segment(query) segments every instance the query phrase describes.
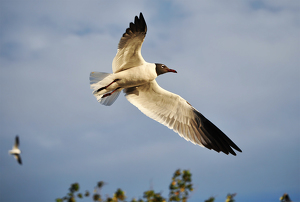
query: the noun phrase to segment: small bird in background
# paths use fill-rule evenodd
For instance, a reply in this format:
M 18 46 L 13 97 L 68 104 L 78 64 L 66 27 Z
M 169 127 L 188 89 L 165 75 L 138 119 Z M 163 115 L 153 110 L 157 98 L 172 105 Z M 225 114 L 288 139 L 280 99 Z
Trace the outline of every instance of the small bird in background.
M 227 154 L 237 155 L 233 149 L 242 152 L 242 150 L 216 126 L 205 117 L 188 102 L 180 96 L 170 92 L 160 87 L 154 79 L 158 76 L 170 72 L 177 73 L 177 70 L 169 69 L 166 65 L 159 63 L 149 63 L 144 60 L 141 54 L 142 44 L 146 35 L 147 27 L 145 20 L 141 12 L 140 15 L 135 17 L 134 22 L 131 22 L 119 41 L 117 54 L 113 60 L 112 65 L 113 73 L 93 72 L 90 75 L 90 84 L 94 95 L 101 104 L 108 106 L 114 103 L 121 91 L 123 90 L 128 101 L 138 108 L 142 112 L 147 116 L 172 129 L 182 137 L 191 142 L 210 149 Z M 195 88 L 194 85 L 189 88 Z
M 19 148 L 19 138 L 20 137 L 16 136 L 15 141 L 15 143 L 12 149 L 13 150 L 9 150 L 9 154 L 15 155 L 14 156 L 20 165 L 22 165 L 21 156 L 20 158 L 21 150 Z

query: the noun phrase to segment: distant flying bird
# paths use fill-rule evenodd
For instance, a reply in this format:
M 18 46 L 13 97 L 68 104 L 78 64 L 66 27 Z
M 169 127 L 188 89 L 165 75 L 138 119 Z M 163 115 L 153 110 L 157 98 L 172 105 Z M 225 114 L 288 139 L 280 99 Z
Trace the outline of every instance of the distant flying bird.
M 135 15 L 134 24 L 132 21 L 119 41 L 117 53 L 112 63 L 113 74 L 98 72 L 91 72 L 90 77 L 90 84 L 94 95 L 101 104 L 109 106 L 115 101 L 122 90 L 123 90 L 128 101 L 134 105 L 147 116 L 174 130 L 182 137 L 191 142 L 207 148 L 212 149 L 218 152 L 222 151 L 226 154 L 231 154 L 236 155 L 233 149 L 242 152 L 240 148 L 226 136 L 223 132 L 207 119 L 184 99 L 178 95 L 165 90 L 158 85 L 155 79 L 159 75 L 170 72 L 177 73 L 174 69 L 169 69 L 166 65 L 158 63 L 149 63 L 144 60 L 141 54 L 141 49 L 147 30 L 147 25 L 141 12 L 139 17 Z
M 12 149 L 13 150 L 9 150 L 9 154 L 15 155 L 14 156 L 20 165 L 21 164 L 22 164 L 21 158 L 20 156 L 21 152 L 19 148 L 19 138 L 20 137 L 16 136 L 15 141 L 15 143 Z

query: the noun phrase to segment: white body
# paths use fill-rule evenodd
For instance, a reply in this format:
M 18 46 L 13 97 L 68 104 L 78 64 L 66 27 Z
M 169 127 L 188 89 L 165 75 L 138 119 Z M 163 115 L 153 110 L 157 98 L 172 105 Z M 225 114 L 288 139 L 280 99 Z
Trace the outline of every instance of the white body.
M 15 141 L 15 143 L 12 149 L 13 150 L 9 150 L 9 154 L 15 155 L 14 156 L 16 160 L 17 160 L 19 164 L 22 164 L 21 157 L 20 158 L 21 150 L 19 148 L 19 138 L 20 137 L 16 136 Z
M 155 64 L 151 63 L 146 63 L 146 64 L 139 66 L 133 67 L 124 71 L 121 71 L 116 73 L 110 74 L 102 80 L 98 82 L 91 85 L 91 88 L 95 90 L 99 89 L 101 87 L 106 86 L 112 83 L 109 87 L 99 92 L 94 94 L 97 97 L 112 91 L 119 87 L 120 87 L 119 91 L 120 91 L 125 88 L 129 88 L 131 87 L 143 85 L 149 82 L 154 80 L 157 76 L 155 68 Z M 119 81 L 113 82 L 116 79 L 120 79 Z M 92 77 L 93 73 L 91 73 Z

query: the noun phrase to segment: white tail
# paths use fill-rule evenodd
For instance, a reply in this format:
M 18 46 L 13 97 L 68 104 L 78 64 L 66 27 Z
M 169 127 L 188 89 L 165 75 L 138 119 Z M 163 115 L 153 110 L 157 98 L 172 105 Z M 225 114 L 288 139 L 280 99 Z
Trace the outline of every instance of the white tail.
M 102 98 L 103 94 L 113 92 L 111 91 L 109 92 L 105 90 L 100 91 L 102 92 L 97 92 L 98 89 L 105 86 L 106 85 L 102 82 L 100 81 L 113 74 L 108 73 L 98 72 L 91 72 L 90 77 L 90 83 L 91 89 L 95 90 L 93 92 L 93 93 L 95 97 L 96 97 L 98 102 L 104 105 L 109 106 L 113 104 L 119 95 L 122 89 L 115 91 L 112 95 Z

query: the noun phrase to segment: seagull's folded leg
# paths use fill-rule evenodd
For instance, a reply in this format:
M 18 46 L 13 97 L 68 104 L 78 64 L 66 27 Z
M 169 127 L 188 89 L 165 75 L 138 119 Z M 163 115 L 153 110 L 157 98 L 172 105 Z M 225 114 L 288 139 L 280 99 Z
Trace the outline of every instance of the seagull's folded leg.
M 111 92 L 103 95 L 102 98 L 104 98 L 111 95 L 119 89 L 122 87 L 119 87 L 117 88 Z
M 100 88 L 94 92 L 94 94 L 100 92 L 102 90 L 106 89 L 115 82 L 119 81 L 121 79 L 115 79 L 115 80 L 106 86 Z M 114 92 L 113 90 L 112 94 Z M 118 88 L 117 87 L 117 89 L 118 89 Z

